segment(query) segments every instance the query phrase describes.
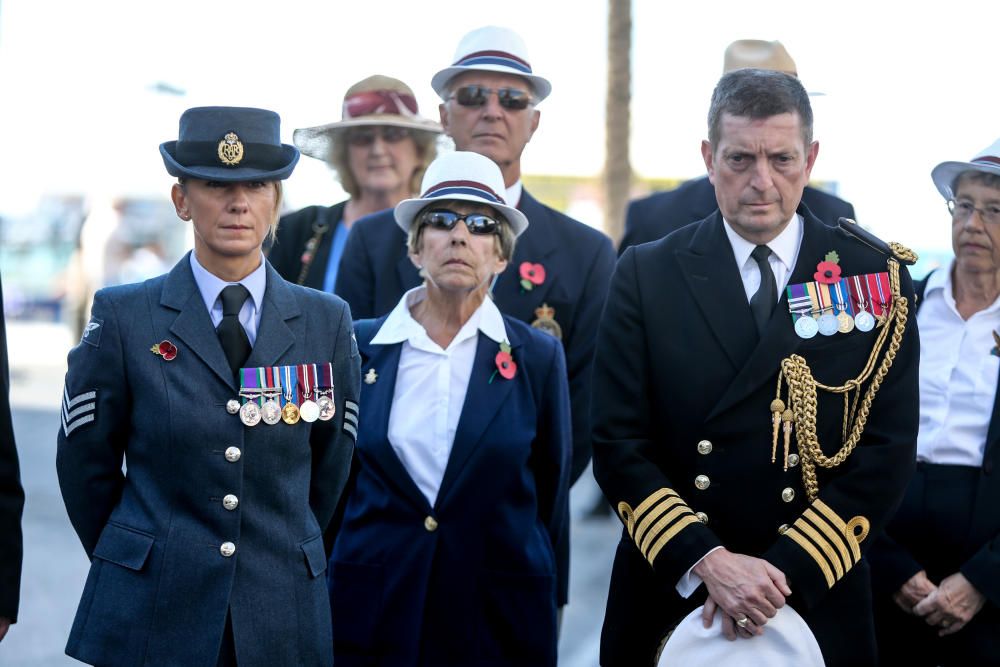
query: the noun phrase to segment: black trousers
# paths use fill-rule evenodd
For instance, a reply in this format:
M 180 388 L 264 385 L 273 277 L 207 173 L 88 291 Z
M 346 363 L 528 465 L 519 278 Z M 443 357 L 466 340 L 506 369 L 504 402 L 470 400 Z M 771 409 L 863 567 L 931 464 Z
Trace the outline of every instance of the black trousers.
M 942 579 L 959 571 L 960 566 L 983 545 L 968 542 L 970 519 L 974 510 L 976 487 L 980 471 L 977 467 L 919 463 L 900 508 L 888 528 L 889 534 L 923 566 L 932 582 L 938 585 Z M 939 628 L 928 626 L 922 618 L 904 612 L 887 595 L 876 595 L 874 602 L 875 625 L 881 664 L 887 667 L 902 665 L 909 667 L 949 667 L 955 665 L 983 667 L 1000 664 L 1000 609 L 988 602 L 969 624 L 953 635 L 938 637 Z

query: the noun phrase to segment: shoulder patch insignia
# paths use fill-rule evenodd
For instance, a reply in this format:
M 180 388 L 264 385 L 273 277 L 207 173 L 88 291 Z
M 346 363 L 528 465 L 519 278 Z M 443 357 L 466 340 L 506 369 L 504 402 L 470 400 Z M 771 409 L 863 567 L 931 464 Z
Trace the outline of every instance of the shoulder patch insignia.
M 914 264 L 918 258 L 914 252 L 901 244 L 894 242 L 885 242 L 858 224 L 852 219 L 841 217 L 838 222 L 839 228 L 866 245 L 886 255 L 890 255 L 903 264 L 908 265 Z
M 343 425 L 343 430 L 350 435 L 356 445 L 358 433 L 357 430 L 359 426 L 359 407 L 356 402 L 349 400 L 345 400 L 345 405 Z
M 92 316 L 84 329 L 81 338 L 81 343 L 86 343 L 96 348 L 99 348 L 103 324 L 103 319 Z
M 65 387 L 61 413 L 61 422 L 65 436 L 68 438 L 71 433 L 80 427 L 95 421 L 96 417 L 96 403 L 97 391 L 93 390 L 70 397 Z

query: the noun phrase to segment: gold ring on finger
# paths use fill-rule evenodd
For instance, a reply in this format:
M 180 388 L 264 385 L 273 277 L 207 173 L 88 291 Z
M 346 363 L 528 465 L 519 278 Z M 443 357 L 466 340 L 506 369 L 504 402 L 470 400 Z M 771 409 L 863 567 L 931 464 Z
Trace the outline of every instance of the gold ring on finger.
M 736 625 L 741 628 L 745 629 L 749 622 L 749 618 L 745 615 L 741 614 L 740 618 L 736 619 Z

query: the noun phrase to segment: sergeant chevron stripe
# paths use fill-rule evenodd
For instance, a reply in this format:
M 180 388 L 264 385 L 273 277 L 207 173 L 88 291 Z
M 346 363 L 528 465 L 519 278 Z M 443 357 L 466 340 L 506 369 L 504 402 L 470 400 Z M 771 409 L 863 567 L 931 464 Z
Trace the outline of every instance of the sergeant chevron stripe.
M 816 499 L 786 532 L 785 536 L 792 540 L 812 557 L 823 574 L 828 586 L 831 587 L 845 575 L 861 558 L 860 543 L 867 537 L 869 530 L 869 522 L 864 516 L 857 516 L 845 523 L 837 513 L 820 499 Z
M 359 426 L 359 408 L 357 403 L 349 400 L 345 400 L 345 409 L 343 426 L 343 430 L 351 435 L 356 444 L 358 434 L 357 430 Z
M 83 393 L 71 398 L 64 387 L 64 395 L 61 413 L 61 422 L 66 438 L 79 427 L 94 421 L 96 416 L 96 390 Z
M 619 502 L 618 510 L 630 536 L 648 562 L 652 565 L 662 548 L 682 530 L 689 525 L 700 522 L 692 510 L 679 496 L 674 490 L 664 487 L 652 493 L 634 509 L 626 502 Z

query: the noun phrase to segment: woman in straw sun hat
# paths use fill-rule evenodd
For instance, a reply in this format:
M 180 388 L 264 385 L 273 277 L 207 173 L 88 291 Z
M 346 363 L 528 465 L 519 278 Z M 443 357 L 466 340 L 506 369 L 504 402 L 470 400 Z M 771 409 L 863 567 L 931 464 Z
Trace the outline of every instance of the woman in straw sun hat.
M 324 161 L 332 167 L 350 199 L 331 206 L 311 206 L 282 217 L 276 240 L 269 254 L 269 260 L 286 280 L 329 292 L 333 291 L 345 243 L 354 221 L 368 214 L 391 208 L 417 191 L 423 172 L 436 155 L 436 140 L 441 131 L 440 124 L 419 116 L 417 102 L 410 88 L 399 79 L 375 74 L 358 82 L 345 93 L 340 121 L 295 130 L 293 140 L 303 154 Z

